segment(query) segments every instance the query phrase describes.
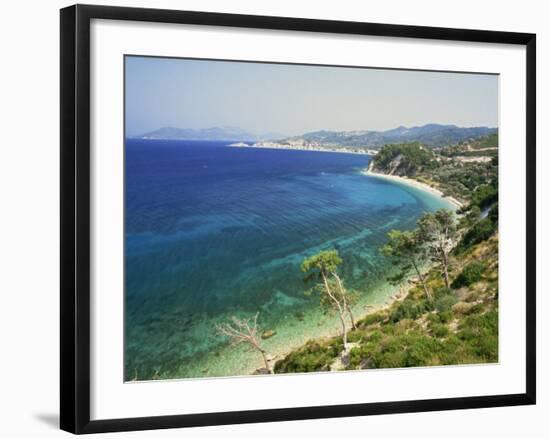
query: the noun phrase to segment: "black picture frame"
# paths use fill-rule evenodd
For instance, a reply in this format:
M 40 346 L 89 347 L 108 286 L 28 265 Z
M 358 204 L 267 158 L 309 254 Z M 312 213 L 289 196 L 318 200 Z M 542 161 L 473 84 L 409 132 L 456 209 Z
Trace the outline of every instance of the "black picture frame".
M 536 289 L 536 186 L 536 34 L 351 22 L 184 11 L 103 6 L 75 5 L 60 10 L 60 61 L 61 201 L 60 344 L 60 427 L 75 434 L 276 421 L 412 412 L 417 412 L 535 404 L 536 398 Z M 500 395 L 326 406 L 304 407 L 217 413 L 188 414 L 120 419 L 90 420 L 90 140 L 90 23 L 91 19 L 120 20 L 298 31 L 408 38 L 521 45 L 526 47 L 526 145 L 527 149 L 526 240 L 526 358 L 525 393 Z

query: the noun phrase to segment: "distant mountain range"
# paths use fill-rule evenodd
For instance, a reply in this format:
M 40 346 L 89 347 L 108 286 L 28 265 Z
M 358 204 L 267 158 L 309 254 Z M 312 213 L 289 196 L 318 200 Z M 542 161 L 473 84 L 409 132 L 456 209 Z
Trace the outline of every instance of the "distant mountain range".
M 417 141 L 429 147 L 439 147 L 457 143 L 464 140 L 490 135 L 497 132 L 497 128 L 481 127 L 459 127 L 455 125 L 427 124 L 426 125 L 407 128 L 403 126 L 384 131 L 372 131 L 368 130 L 354 131 L 329 131 L 325 130 L 310 132 L 298 136 L 284 137 L 276 133 L 270 133 L 263 135 L 256 135 L 236 127 L 215 127 L 203 129 L 165 127 L 135 137 L 149 139 L 207 140 L 234 141 L 270 141 L 275 140 L 279 143 L 286 144 L 323 145 L 327 146 L 366 147 L 377 148 L 389 143 L 403 143 Z
M 137 138 L 152 139 L 196 140 L 227 141 L 247 141 L 272 140 L 284 137 L 284 134 L 278 133 L 267 133 L 259 135 L 253 134 L 237 127 L 223 126 L 225 127 L 214 127 L 202 129 L 181 128 L 169 127 L 164 127 L 135 137 Z
M 280 140 L 281 143 L 288 142 L 292 143 L 297 142 L 317 143 L 322 145 L 327 144 L 353 147 L 362 146 L 377 148 L 387 144 L 397 143 L 418 142 L 430 147 L 436 147 L 454 144 L 467 139 L 489 135 L 497 132 L 497 128 L 481 127 L 460 127 L 453 125 L 429 124 L 410 128 L 402 126 L 385 131 L 317 131 Z

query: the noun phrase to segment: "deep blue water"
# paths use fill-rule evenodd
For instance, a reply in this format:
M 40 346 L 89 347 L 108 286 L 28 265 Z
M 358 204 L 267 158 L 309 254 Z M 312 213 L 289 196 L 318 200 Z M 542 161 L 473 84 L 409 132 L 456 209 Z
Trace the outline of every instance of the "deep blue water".
M 125 164 L 125 351 L 126 377 L 149 378 L 160 369 L 167 375 L 218 346 L 220 342 L 210 334 L 204 339 L 198 334 L 209 320 L 230 313 L 254 313 L 261 310 L 264 318 L 273 328 L 286 314 L 318 305 L 318 300 L 305 298 L 300 263 L 303 258 L 325 248 L 337 248 L 344 259 L 343 276 L 348 287 L 367 291 L 369 286 L 384 279 L 389 267 L 378 251 L 389 229 L 411 229 L 422 212 L 444 206 L 442 201 L 422 192 L 360 174 L 360 170 L 368 165 L 370 158 L 364 155 L 266 149 L 230 148 L 223 142 L 203 142 L 126 140 Z

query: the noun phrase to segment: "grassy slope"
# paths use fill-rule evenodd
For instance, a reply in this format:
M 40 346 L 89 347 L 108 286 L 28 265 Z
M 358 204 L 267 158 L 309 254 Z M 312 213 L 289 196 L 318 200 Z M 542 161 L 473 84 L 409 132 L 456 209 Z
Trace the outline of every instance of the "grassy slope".
M 428 278 L 429 288 L 436 293 L 433 305 L 427 302 L 420 287 L 412 283 L 406 296 L 385 309 L 368 315 L 357 323 L 357 329 L 349 332 L 348 337 L 353 346 L 350 353 L 348 364 L 339 368 L 351 370 L 357 369 L 426 366 L 457 364 L 488 363 L 498 361 L 498 236 L 494 235 L 487 240 L 473 246 L 464 252 L 452 257 L 452 279 L 459 279 L 450 291 L 445 289 L 438 268 L 429 270 Z M 343 348 L 340 336 L 310 341 L 275 364 L 275 373 L 328 371 L 341 353 Z M 470 285 L 460 285 L 464 268 L 469 266 L 477 268 L 466 282 L 473 281 Z M 467 268 L 466 273 L 473 272 Z

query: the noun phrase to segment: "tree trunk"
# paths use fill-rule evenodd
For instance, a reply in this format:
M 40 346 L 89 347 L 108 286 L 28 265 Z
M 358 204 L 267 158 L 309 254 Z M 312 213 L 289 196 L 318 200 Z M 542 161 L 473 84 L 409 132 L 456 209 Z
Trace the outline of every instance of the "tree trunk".
M 266 356 L 266 351 L 262 350 L 264 349 L 259 348 L 259 350 L 262 356 L 264 363 L 264 364 L 266 368 L 269 372 L 271 375 L 273 372 L 270 366 Z
M 430 301 L 432 300 L 431 294 L 430 294 L 428 289 L 425 283 L 423 275 L 421 274 L 419 269 L 414 259 L 410 259 L 416 272 L 418 276 L 422 286 L 427 300 Z
M 448 259 L 447 255 L 443 249 L 442 250 L 442 261 L 444 280 L 446 288 L 450 288 L 449 276 L 448 273 Z
M 345 320 L 342 312 L 339 312 L 339 317 L 341 322 L 342 328 L 342 334 L 343 340 L 344 350 L 347 349 L 347 330 Z
M 325 273 L 322 273 L 324 283 L 327 293 L 336 306 L 337 308 L 342 328 L 342 335 L 344 346 L 344 350 L 347 346 L 347 330 L 345 321 L 344 316 L 344 311 L 340 303 L 337 299 L 332 293 L 328 284 L 328 281 Z
M 443 270 L 444 280 L 446 288 L 450 288 L 449 278 L 448 271 L 448 257 L 446 249 L 447 238 L 448 234 L 448 228 L 445 228 L 445 231 L 442 239 L 440 242 L 440 247 L 442 266 Z
M 357 326 L 356 326 L 354 317 L 350 306 L 348 305 L 350 304 L 346 304 L 346 308 L 349 316 L 350 317 L 351 325 L 354 330 L 357 329 Z
M 346 293 L 343 286 L 340 278 L 337 273 L 336 274 L 335 272 L 331 274 L 336 278 L 344 304 L 344 308 L 345 310 L 348 314 L 350 318 L 352 329 L 357 329 L 355 323 L 353 314 L 350 306 L 346 299 Z

